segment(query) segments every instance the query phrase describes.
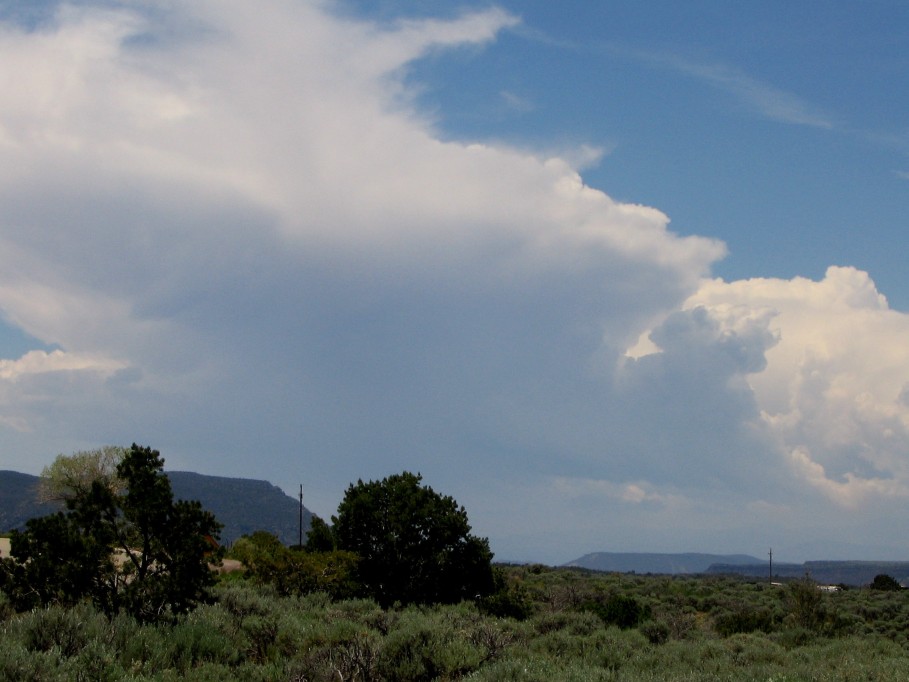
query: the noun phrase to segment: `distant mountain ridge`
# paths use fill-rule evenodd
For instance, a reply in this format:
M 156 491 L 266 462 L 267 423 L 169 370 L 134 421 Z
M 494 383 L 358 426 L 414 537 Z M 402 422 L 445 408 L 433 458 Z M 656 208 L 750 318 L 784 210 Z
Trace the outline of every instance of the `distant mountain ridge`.
M 197 500 L 224 525 L 221 535 L 221 544 L 230 544 L 242 535 L 261 530 L 273 533 L 285 544 L 296 544 L 299 539 L 299 500 L 289 496 L 276 486 L 263 480 L 211 476 L 190 472 L 176 472 L 166 471 L 175 499 Z M 52 503 L 38 504 L 36 490 L 39 477 L 12 471 L 0 471 L 0 532 L 23 528 L 28 519 L 49 514 L 61 509 L 61 505 Z M 304 541 L 311 522 L 312 513 L 304 507 L 303 514 Z
M 761 559 L 748 555 L 723 555 L 700 553 L 631 553 L 598 552 L 588 554 L 565 564 L 566 567 L 576 567 L 606 572 L 668 574 L 688 574 L 705 573 L 713 564 L 736 565 L 757 564 Z
M 39 477 L 13 471 L 0 471 L 0 532 L 22 527 L 28 519 L 49 514 L 58 510 L 61 506 L 51 503 L 39 504 L 37 498 L 37 486 Z
M 909 585 L 909 561 L 856 561 L 844 560 L 838 561 L 827 560 L 823 561 L 808 561 L 801 564 L 791 563 L 773 563 L 773 579 L 782 579 L 801 578 L 807 576 L 818 583 L 834 585 L 869 586 L 877 575 L 888 575 L 903 585 Z M 712 566 L 705 572 L 713 574 L 731 574 L 755 577 L 769 577 L 769 569 L 768 562 L 761 563 L 732 565 L 719 563 Z
M 738 575 L 757 578 L 769 579 L 770 562 L 747 555 L 722 555 L 695 553 L 662 554 L 656 553 L 626 553 L 598 552 L 585 555 L 563 565 L 605 572 L 678 575 L 685 574 Z M 819 584 L 858 586 L 868 586 L 878 574 L 892 577 L 905 586 L 909 586 L 909 561 L 887 561 L 815 560 L 802 563 L 773 562 L 773 578 L 785 580 L 808 576 Z
M 171 472 L 166 472 L 170 480 L 175 499 L 197 500 L 224 525 L 221 535 L 222 544 L 228 544 L 245 534 L 250 534 L 258 530 L 264 530 L 274 534 L 286 545 L 298 544 L 300 525 L 299 520 L 300 502 L 269 482 L 264 480 L 210 476 L 191 472 Z M 312 513 L 303 506 L 303 541 L 310 527 Z

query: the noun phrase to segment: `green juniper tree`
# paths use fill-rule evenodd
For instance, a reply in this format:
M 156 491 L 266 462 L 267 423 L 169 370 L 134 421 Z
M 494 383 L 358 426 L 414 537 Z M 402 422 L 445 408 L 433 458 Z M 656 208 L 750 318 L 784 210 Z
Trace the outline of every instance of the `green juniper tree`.
M 164 461 L 157 451 L 133 444 L 116 467 L 116 476 L 123 486 L 110 486 L 110 478 L 99 479 L 75 489 L 66 500 L 67 511 L 28 521 L 24 531 L 11 534 L 11 558 L 0 562 L 0 584 L 18 610 L 51 604 L 72 604 L 88 598 L 109 614 L 123 610 L 144 621 L 157 621 L 189 610 L 198 602 L 207 600 L 214 578 L 208 564 L 214 552 L 221 527 L 212 514 L 204 510 L 197 501 L 174 501 L 169 481 L 163 472 Z
M 333 530 L 322 518 L 314 514 L 311 519 L 311 524 L 304 547 L 307 552 L 329 552 L 336 549 L 336 542 Z
M 902 586 L 896 579 L 889 575 L 885 574 L 877 574 L 870 585 L 870 589 L 884 591 L 897 591 L 902 590 Z
M 493 591 L 492 555 L 487 540 L 471 535 L 466 512 L 453 498 L 436 493 L 431 487 L 421 485 L 421 475 L 406 472 L 380 480 L 349 486 L 332 522 L 339 549 L 359 554 L 358 575 L 366 593 L 384 606 L 395 603 L 451 603 L 486 595 Z

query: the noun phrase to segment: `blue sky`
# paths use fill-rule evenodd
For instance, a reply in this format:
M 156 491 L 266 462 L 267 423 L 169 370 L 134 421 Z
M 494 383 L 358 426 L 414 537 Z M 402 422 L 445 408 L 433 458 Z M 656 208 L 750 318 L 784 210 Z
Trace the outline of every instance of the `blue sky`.
M 713 2 L 672 3 L 517 2 L 503 5 L 523 18 L 523 23 L 485 49 L 444 53 L 414 66 L 413 80 L 425 89 L 421 101 L 437 115 L 442 129 L 456 137 L 504 140 L 520 145 L 588 144 L 606 150 L 602 162 L 584 171 L 585 181 L 621 200 L 656 206 L 668 214 L 677 232 L 720 237 L 731 252 L 713 271 L 724 278 L 821 276 L 829 264 L 853 265 L 870 272 L 893 305 L 907 311 L 909 303 L 902 258 L 909 132 L 906 126 L 906 95 L 900 87 L 909 66 L 904 50 L 909 14 L 905 3 Z
M 153 0 L 0 5 L 0 468 L 38 473 L 57 453 L 135 441 L 161 449 L 169 468 L 271 480 L 293 494 L 302 481 L 308 507 L 328 518 L 349 482 L 412 470 L 466 506 L 476 532 L 489 537 L 499 558 L 561 563 L 591 551 L 773 552 L 781 558 L 907 558 L 909 485 L 909 293 L 902 249 L 909 178 L 905 45 L 909 14 L 905 3 L 442 3 L 201 0 L 185 5 Z

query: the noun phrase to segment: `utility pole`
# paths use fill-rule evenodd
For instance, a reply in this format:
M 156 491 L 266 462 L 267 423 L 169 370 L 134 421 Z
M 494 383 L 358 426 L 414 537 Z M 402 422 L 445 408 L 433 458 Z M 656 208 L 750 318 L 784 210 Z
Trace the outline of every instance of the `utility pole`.
M 303 487 L 301 482 L 300 486 L 299 497 L 299 540 L 298 545 L 302 550 L 303 542 Z
M 772 559 L 772 548 L 770 548 L 769 551 L 769 575 L 770 581 L 772 584 L 773 580 Z

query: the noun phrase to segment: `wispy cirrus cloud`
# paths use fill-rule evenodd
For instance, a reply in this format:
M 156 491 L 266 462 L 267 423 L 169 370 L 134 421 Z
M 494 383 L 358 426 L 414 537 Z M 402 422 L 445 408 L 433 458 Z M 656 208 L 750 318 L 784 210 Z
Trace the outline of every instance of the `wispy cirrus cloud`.
M 634 51 L 633 55 L 637 58 L 658 66 L 676 71 L 697 79 L 731 95 L 760 116 L 783 123 L 827 129 L 833 129 L 837 125 L 833 116 L 819 109 L 798 95 L 774 86 L 750 75 L 736 67 L 720 63 L 701 62 L 674 54 Z
M 509 109 L 522 113 L 533 111 L 535 109 L 535 105 L 532 100 L 527 97 L 508 90 L 502 90 L 499 94 L 502 100 Z
M 734 66 L 718 62 L 700 61 L 673 53 L 629 48 L 615 43 L 604 43 L 597 45 L 586 45 L 555 39 L 539 30 L 520 25 L 514 31 L 524 38 L 542 44 L 573 51 L 604 50 L 615 55 L 663 69 L 675 71 L 699 80 L 736 98 L 750 110 L 766 118 L 784 123 L 828 129 L 833 129 L 838 126 L 835 117 L 813 105 L 799 95 L 777 87 L 753 76 Z

